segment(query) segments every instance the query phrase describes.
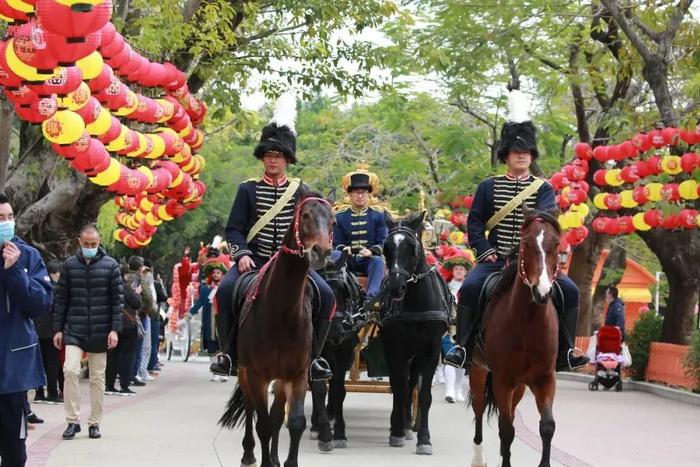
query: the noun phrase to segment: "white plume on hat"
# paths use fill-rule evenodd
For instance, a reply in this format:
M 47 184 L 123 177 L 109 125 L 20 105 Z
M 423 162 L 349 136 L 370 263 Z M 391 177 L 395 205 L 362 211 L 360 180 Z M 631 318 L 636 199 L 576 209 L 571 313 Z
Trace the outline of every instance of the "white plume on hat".
M 529 108 L 530 106 L 524 94 L 518 90 L 513 90 L 509 92 L 508 103 L 508 114 L 507 121 L 514 123 L 522 123 L 531 120 L 529 113 Z
M 276 103 L 272 119 L 270 120 L 270 124 L 274 123 L 278 126 L 287 126 L 296 136 L 295 126 L 295 122 L 297 114 L 296 105 L 296 97 L 290 90 L 281 95 L 278 99 Z
M 211 247 L 216 248 L 220 248 L 223 239 L 220 235 L 216 235 L 212 241 L 211 246 Z

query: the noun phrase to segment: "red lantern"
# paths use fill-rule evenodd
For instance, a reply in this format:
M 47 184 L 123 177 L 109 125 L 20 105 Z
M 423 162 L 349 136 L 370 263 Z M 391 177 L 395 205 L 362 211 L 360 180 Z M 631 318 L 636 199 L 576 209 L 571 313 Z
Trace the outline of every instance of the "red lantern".
M 570 189 L 567 194 L 568 201 L 572 204 L 580 204 L 586 201 L 587 195 L 583 190 L 579 189 Z
M 464 196 L 463 200 L 463 204 L 464 208 L 469 209 L 471 209 L 473 203 L 474 197 L 470 195 L 466 196 Z
M 665 145 L 676 145 L 678 142 L 679 132 L 678 128 L 668 127 L 661 130 Z
M 136 72 L 140 69 L 145 60 L 141 55 L 136 52 L 132 51 L 129 61 L 128 61 L 117 68 L 115 68 L 115 72 L 121 76 L 124 77 Z
M 81 9 L 74 9 L 55 0 L 38 0 L 36 3 L 36 9 L 37 15 L 40 19 L 43 27 L 47 30 L 70 38 L 81 38 L 98 31 L 108 24 L 112 13 L 112 4 L 111 0 L 104 0 L 100 3 L 93 6 L 88 12 Z
M 458 212 L 453 212 L 451 216 L 450 217 L 450 221 L 454 226 L 459 228 L 464 226 L 466 223 L 467 217 L 464 213 L 457 211 Z
M 58 59 L 51 52 L 48 34 L 45 30 L 40 27 L 36 21 L 30 21 L 16 29 L 12 44 L 13 49 L 18 58 L 24 63 L 37 69 L 38 72 L 44 74 L 51 74 L 58 65 Z
M 593 151 L 593 157 L 597 160 L 601 162 L 604 162 L 610 159 L 608 156 L 608 147 L 606 146 L 597 146 Z
M 694 209 L 684 209 L 678 214 L 678 218 L 677 225 L 682 228 L 687 229 L 692 229 L 697 228 L 697 221 L 698 211 Z
M 666 143 L 664 139 L 664 137 L 661 131 L 657 129 L 650 132 L 649 133 L 649 137 L 651 141 L 652 146 L 658 149 L 659 148 L 663 147 Z
M 40 123 L 52 117 L 57 112 L 57 101 L 55 95 L 41 97 L 37 95 L 33 95 L 36 97 L 29 103 L 23 105 L 16 109 L 20 118 L 31 123 Z
M 11 7 L 5 0 L 0 0 L 0 15 L 1 15 L 7 18 L 15 20 L 14 23 L 25 23 L 30 20 L 28 14 Z
M 578 159 L 587 161 L 593 159 L 593 150 L 589 143 L 580 142 L 575 145 L 575 152 L 578 158 Z
M 82 118 L 86 125 L 94 122 L 98 117 L 101 111 L 101 106 L 98 100 L 94 97 L 90 97 L 86 105 L 75 111 L 77 112 Z
M 182 87 L 186 82 L 186 75 L 182 71 L 178 70 L 175 66 L 167 62 L 162 65 L 167 69 L 167 78 L 165 83 L 163 83 L 163 87 L 170 91 L 173 91 Z
M 593 180 L 595 184 L 599 186 L 603 186 L 607 185 L 607 183 L 605 179 L 605 176 L 607 172 L 608 171 L 604 169 L 600 169 L 593 173 Z
M 631 158 L 635 157 L 639 155 L 639 153 L 633 142 L 628 140 L 620 145 L 621 149 L 622 157 L 625 158 Z
M 100 43 L 100 32 L 92 33 L 80 38 L 70 38 L 54 33 L 46 31 L 45 33 L 47 48 L 53 57 L 57 59 L 60 66 L 74 66 L 75 62 L 87 56 L 96 51 Z
M 664 184 L 661 190 L 661 195 L 662 199 L 672 202 L 678 201 L 680 199 L 679 186 L 677 183 L 668 183 Z
M 613 145 L 608 147 L 607 155 L 608 159 L 610 159 L 618 161 L 622 159 L 622 151 L 620 146 L 618 145 Z
M 610 210 L 616 211 L 621 208 L 621 196 L 618 194 L 612 193 L 607 195 L 606 195 L 603 201 L 606 207 Z
M 680 137 L 687 145 L 691 146 L 695 144 L 698 140 L 697 140 L 695 132 L 687 129 L 681 129 L 680 132 Z
M 66 68 L 61 68 L 57 74 L 40 84 L 30 84 L 28 87 L 39 94 L 44 95 L 48 95 L 55 94 L 59 97 L 64 97 L 78 88 L 82 82 L 82 73 L 78 67 L 68 67 Z
M 636 174 L 641 178 L 639 179 L 649 176 L 650 174 L 647 163 L 648 162 L 641 160 L 634 162 L 634 164 L 636 168 L 635 170 Z
M 113 141 L 120 136 L 122 126 L 119 120 L 115 117 L 111 117 L 111 123 L 109 128 L 107 132 L 102 135 L 99 135 L 98 138 L 103 144 L 108 144 Z
M 139 148 L 140 142 L 139 138 L 138 133 L 132 130 L 128 130 L 125 137 L 125 145 L 124 149 L 117 151 L 117 154 L 124 155 L 131 153 L 135 151 Z
M 151 87 L 162 86 L 167 76 L 167 70 L 161 63 L 151 62 L 147 73 L 144 73 L 139 82 L 142 86 Z
M 620 178 L 628 183 L 633 183 L 639 180 L 640 178 L 637 172 L 637 164 L 633 164 L 624 167 L 620 173 Z
M 8 100 L 17 106 L 20 106 L 24 104 L 29 104 L 37 98 L 37 94 L 32 92 L 27 86 L 22 86 L 15 89 L 7 89 L 7 88 L 3 91 Z
M 117 33 L 109 40 L 110 37 L 108 32 L 108 36 L 104 38 L 101 42 L 100 49 L 100 53 L 105 60 L 109 60 L 114 57 L 121 53 L 125 47 L 126 43 L 122 35 Z
M 132 50 L 128 43 L 124 43 L 124 44 L 120 51 L 109 58 L 105 59 L 106 63 L 111 66 L 114 72 L 118 72 L 119 68 L 123 65 L 127 63 L 131 60 Z
M 609 219 L 609 218 L 602 216 L 600 217 L 596 217 L 592 222 L 592 227 L 595 232 L 601 234 L 606 232 L 607 228 L 607 223 Z
M 94 176 L 108 168 L 111 162 L 109 154 L 101 143 L 94 138 L 90 138 L 86 149 L 83 145 L 78 147 L 85 150 L 79 151 L 75 145 L 71 148 L 74 158 L 71 162 L 71 166 L 88 176 Z
M 632 216 L 623 216 L 618 219 L 618 224 L 620 233 L 631 234 L 635 232 L 636 228 L 634 227 L 633 220 Z
M 681 166 L 686 173 L 692 173 L 698 166 L 698 155 L 692 152 L 684 154 L 681 158 Z
M 560 190 L 570 184 L 569 180 L 564 173 L 560 172 L 556 172 L 556 173 L 552 175 L 550 181 L 555 189 L 556 190 Z
M 660 156 L 655 155 L 648 158 L 646 162 L 646 166 L 648 175 L 656 175 L 660 174 L 663 170 L 661 166 L 661 162 L 662 160 Z
M 656 209 L 652 209 L 644 213 L 644 222 L 652 227 L 658 227 L 662 225 L 663 221 L 663 215 L 661 211 Z
M 651 139 L 649 135 L 643 133 L 639 133 L 632 138 L 632 143 L 639 152 L 646 152 L 652 147 L 652 143 Z
M 642 205 L 649 201 L 648 194 L 648 190 L 645 186 L 641 185 L 634 188 L 632 194 L 632 198 L 637 204 Z
M 606 228 L 605 233 L 609 235 L 616 235 L 620 234 L 621 231 L 619 223 L 619 218 L 608 218 L 607 222 L 606 223 Z
M 668 230 L 672 230 L 678 228 L 678 224 L 679 218 L 676 214 L 670 214 L 670 215 L 666 217 L 663 221 L 661 225 L 661 227 Z
M 108 87 L 112 83 L 114 76 L 112 69 L 108 64 L 104 64 L 102 70 L 98 76 L 90 80 L 88 84 L 92 92 L 95 93 L 104 89 Z

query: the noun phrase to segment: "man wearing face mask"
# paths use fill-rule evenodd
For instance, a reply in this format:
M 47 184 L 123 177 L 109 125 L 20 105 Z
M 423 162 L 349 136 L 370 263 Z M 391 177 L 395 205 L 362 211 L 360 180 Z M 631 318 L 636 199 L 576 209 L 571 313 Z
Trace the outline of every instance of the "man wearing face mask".
M 100 236 L 95 224 L 89 224 L 81 228 L 79 236 L 80 250 L 66 260 L 56 289 L 54 313 L 54 345 L 59 349 L 65 345 L 64 382 L 64 404 L 68 426 L 63 434 L 63 439 L 73 439 L 81 430 L 79 423 L 79 384 L 80 362 L 83 352 L 87 352 L 89 369 L 91 410 L 88 420 L 90 438 L 101 438 L 99 426 L 102 417 L 105 386 L 106 352 L 118 344 L 118 332 L 122 330 L 123 291 L 120 270 L 117 261 L 110 257 L 100 245 Z
M 45 385 L 46 381 L 42 365 L 39 343 L 32 319 L 51 311 L 51 282 L 42 258 L 36 250 L 14 235 L 15 226 L 13 210 L 6 195 L 0 194 L 0 309 L 0 456 L 3 466 L 24 466 L 26 461 L 26 446 L 27 424 L 25 405 L 27 401 L 27 390 Z

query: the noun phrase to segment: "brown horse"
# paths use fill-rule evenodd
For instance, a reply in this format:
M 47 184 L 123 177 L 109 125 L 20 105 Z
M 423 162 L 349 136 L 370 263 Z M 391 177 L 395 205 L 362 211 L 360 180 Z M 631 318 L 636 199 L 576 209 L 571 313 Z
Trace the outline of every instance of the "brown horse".
M 555 365 L 558 343 L 558 322 L 554 305 L 551 299 L 558 268 L 558 249 L 560 232 L 558 222 L 550 213 L 525 211 L 525 221 L 521 230 L 521 240 L 518 257 L 505 270 L 485 311 L 484 320 L 485 326 L 483 347 L 476 346 L 473 356 L 470 377 L 470 400 L 475 416 L 474 456 L 471 467 L 482 467 L 486 465 L 482 441 L 482 423 L 485 410 L 498 413 L 499 421 L 500 452 L 503 467 L 510 466 L 511 447 L 515 433 L 513 422 L 516 408 L 527 386 L 533 392 L 540 415 L 540 433 L 543 445 L 540 467 L 550 466 L 551 441 L 555 430 L 552 408 L 555 392 Z
M 242 466 L 255 466 L 253 422 L 257 416 L 256 428 L 262 451 L 262 467 L 279 466 L 278 449 L 279 433 L 285 417 L 285 408 L 288 403 L 288 425 L 291 441 L 285 467 L 296 467 L 300 439 L 305 428 L 304 401 L 307 389 L 312 339 L 311 294 L 307 282 L 308 267 L 321 268 L 332 249 L 332 234 L 335 218 L 329 202 L 317 196 L 304 195 L 297 205 L 293 219 L 280 250 L 259 273 L 249 292 L 241 314 L 238 345 L 239 365 L 238 386 L 228 402 L 227 409 L 219 423 L 231 429 L 245 420 L 244 452 L 241 462 Z M 274 401 L 268 413 L 267 387 L 274 380 Z

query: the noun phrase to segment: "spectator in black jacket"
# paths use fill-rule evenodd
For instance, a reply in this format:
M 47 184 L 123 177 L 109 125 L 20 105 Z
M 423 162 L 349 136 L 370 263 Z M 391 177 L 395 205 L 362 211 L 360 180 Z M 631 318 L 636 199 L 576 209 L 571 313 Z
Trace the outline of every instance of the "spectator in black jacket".
M 91 411 L 88 421 L 90 438 L 101 438 L 99 426 L 102 418 L 105 384 L 106 352 L 118 345 L 118 332 L 122 330 L 123 295 L 121 274 L 117 261 L 110 257 L 100 245 L 100 236 L 96 226 L 89 224 L 81 228 L 79 238 L 80 248 L 75 255 L 68 258 L 65 262 L 55 295 L 54 316 L 54 343 L 57 348 L 66 345 L 64 368 L 64 402 L 68 426 L 63 434 L 63 439 L 73 439 L 80 430 L 79 419 L 79 383 L 80 363 L 83 352 L 87 352 L 89 368 Z
M 124 303 L 122 322 L 122 330 L 119 334 L 119 341 L 116 347 L 107 353 L 106 388 L 105 393 L 129 396 L 136 394 L 129 387 L 134 360 L 138 333 L 137 324 L 137 314 L 142 306 L 142 300 L 140 295 L 143 287 L 137 283 L 130 283 L 125 276 L 123 283 Z M 118 373 L 121 390 L 116 389 L 115 384 Z M 129 270 L 124 270 L 125 275 Z
M 608 305 L 605 321 L 605 326 L 618 326 L 621 332 L 623 341 L 625 338 L 625 309 L 624 302 L 619 297 L 619 290 L 615 287 L 609 287 L 606 291 L 606 301 Z
M 50 403 L 63 403 L 63 376 L 60 370 L 60 359 L 59 350 L 53 345 L 52 340 L 54 335 L 53 328 L 53 317 L 52 313 L 45 313 L 34 319 L 35 326 L 39 340 L 43 364 L 47 381 L 47 389 L 45 394 L 43 387 L 37 389 L 34 400 Z M 52 286 L 56 288 L 62 267 L 62 262 L 54 260 L 49 262 L 47 266 Z

